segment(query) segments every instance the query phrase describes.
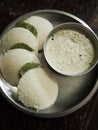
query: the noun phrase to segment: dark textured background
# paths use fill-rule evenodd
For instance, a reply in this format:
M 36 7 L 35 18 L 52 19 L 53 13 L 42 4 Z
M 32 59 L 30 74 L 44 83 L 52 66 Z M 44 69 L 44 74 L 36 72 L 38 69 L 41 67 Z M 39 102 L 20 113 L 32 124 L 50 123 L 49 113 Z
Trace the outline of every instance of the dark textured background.
M 98 125 L 97 123 L 98 117 L 97 115 L 98 113 L 96 108 L 98 108 L 98 96 L 97 98 L 98 92 L 96 92 L 96 93 L 92 99 L 83 107 L 77 111 L 68 116 L 56 119 L 46 119 L 36 118 L 25 114 L 21 112 L 15 108 L 5 100 L 3 96 L 0 93 L 0 130 L 98 130 Z M 16 18 L 20 16 L 21 15 L 34 10 L 43 9 L 56 9 L 65 11 L 73 14 L 84 20 L 87 24 L 89 24 L 92 29 L 98 34 L 98 0 L 0 0 L 0 34 L 8 24 Z

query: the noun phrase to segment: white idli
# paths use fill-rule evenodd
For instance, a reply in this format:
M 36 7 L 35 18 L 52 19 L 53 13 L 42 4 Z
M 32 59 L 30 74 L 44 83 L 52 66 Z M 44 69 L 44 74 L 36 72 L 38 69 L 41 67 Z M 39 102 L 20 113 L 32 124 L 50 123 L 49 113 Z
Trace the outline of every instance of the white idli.
M 28 30 L 24 28 L 20 27 L 16 27 L 14 28 L 13 28 L 6 33 L 3 38 L 4 48 L 5 51 L 9 50 L 11 47 L 17 43 L 23 43 L 27 45 L 33 49 L 33 50 L 38 51 L 38 42 L 35 36 Z
M 58 93 L 58 86 L 57 82 L 51 73 L 48 72 L 42 68 L 38 67 L 39 68 L 35 68 L 30 70 L 25 73 L 19 81 L 18 88 L 18 100 L 22 102 L 26 107 L 34 108 L 38 110 L 42 110 L 52 105 L 56 100 Z
M 41 50 L 43 49 L 43 45 L 44 41 L 49 33 L 53 28 L 52 24 L 46 19 L 38 16 L 31 16 L 31 17 L 25 20 L 25 22 L 30 24 L 34 26 L 35 27 L 36 27 L 38 34 L 38 49 Z
M 1 60 L 1 66 L 0 64 L 1 68 L 1 71 L 6 81 L 10 83 L 12 85 L 17 85 L 19 78 L 18 72 L 21 67 L 25 64 L 29 62 L 35 61 L 33 62 L 38 63 L 40 63 L 38 57 L 32 52 L 30 52 L 24 49 L 12 49 L 14 50 L 10 50 L 6 53 L 4 55 Z

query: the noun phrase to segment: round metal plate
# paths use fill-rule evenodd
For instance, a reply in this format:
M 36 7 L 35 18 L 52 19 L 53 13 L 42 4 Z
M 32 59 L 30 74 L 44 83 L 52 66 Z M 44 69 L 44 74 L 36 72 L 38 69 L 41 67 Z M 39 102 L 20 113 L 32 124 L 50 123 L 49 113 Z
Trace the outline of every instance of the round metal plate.
M 42 51 L 39 55 L 42 64 L 49 68 L 53 72 L 55 76 L 58 81 L 59 87 L 59 93 L 56 102 L 50 107 L 44 110 L 38 112 L 32 109 L 28 108 L 27 108 L 19 102 L 18 101 L 16 97 L 16 88 L 15 90 L 9 85 L 4 80 L 1 74 L 0 77 L 0 82 L 1 92 L 7 100 L 17 108 L 24 112 L 34 116 L 48 118 L 59 117 L 64 116 L 73 112 L 79 109 L 80 108 L 89 101 L 96 91 L 98 87 L 98 79 L 97 81 L 98 73 L 98 65 L 96 65 L 96 66 L 92 71 L 85 75 L 76 77 L 63 76 L 57 73 L 51 69 L 50 68 L 47 64 L 44 57 L 43 53 Z M 34 11 L 30 13 L 24 15 L 20 17 L 11 23 L 4 31 L 1 36 L 1 40 L 4 34 L 15 25 L 18 21 L 23 20 L 33 15 L 35 15 L 43 17 L 47 19 L 52 23 L 54 27 L 59 24 L 67 22 L 76 22 L 80 23 L 89 28 L 90 28 L 87 24 L 80 19 L 73 15 L 62 11 L 52 10 L 41 10 L 37 11 Z M 0 43 L 0 55 L 2 55 L 2 48 Z

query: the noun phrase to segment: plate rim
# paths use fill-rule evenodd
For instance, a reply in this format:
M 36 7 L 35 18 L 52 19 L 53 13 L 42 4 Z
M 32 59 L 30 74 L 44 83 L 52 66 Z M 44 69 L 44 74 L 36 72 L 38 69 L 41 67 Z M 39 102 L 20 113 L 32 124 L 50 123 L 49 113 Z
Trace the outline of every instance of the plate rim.
M 2 83 L 4 84 L 1 78 L 0 81 L 0 91 L 2 94 L 8 101 L 9 102 L 15 107 L 19 110 L 30 115 L 43 118 L 53 118 L 62 117 L 70 114 L 76 111 L 86 104 L 94 95 L 98 88 L 98 79 L 97 77 L 96 82 L 93 88 L 90 92 L 81 102 L 74 106 L 70 108 L 69 109 L 62 112 L 56 113 L 36 113 L 32 112 L 32 110 L 26 107 L 19 104 L 10 97 L 7 96 L 7 94 L 2 87 Z M 6 31 L 7 29 L 8 31 L 9 27 L 21 19 L 25 17 L 27 17 L 35 14 L 47 12 L 50 13 L 48 12 L 53 13 L 62 14 L 66 16 L 68 16 L 74 19 L 81 24 L 82 24 L 88 28 L 93 31 L 85 22 L 76 16 L 70 13 L 64 11 L 51 9 L 41 9 L 43 10 L 38 10 L 32 11 L 28 13 L 26 13 L 13 20 L 4 30 L 1 34 L 0 37 L 0 42 L 3 35 Z

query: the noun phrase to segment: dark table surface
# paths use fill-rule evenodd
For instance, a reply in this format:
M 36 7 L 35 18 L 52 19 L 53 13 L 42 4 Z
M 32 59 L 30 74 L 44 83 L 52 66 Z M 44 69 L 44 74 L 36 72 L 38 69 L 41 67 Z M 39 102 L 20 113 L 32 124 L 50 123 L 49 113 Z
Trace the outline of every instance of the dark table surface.
M 98 122 L 97 124 L 98 118 L 98 92 L 96 92 L 92 99 L 84 106 L 82 108 L 75 112 L 67 116 L 55 119 L 42 119 L 27 115 L 21 112 L 8 103 L 4 97 L 0 94 L 0 130 L 98 130 Z M 43 9 L 53 9 L 62 10 L 73 14 L 77 16 L 86 22 L 95 32 L 98 36 L 98 0 L 0 0 L 0 34 L 8 24 L 16 18 L 20 16 L 21 15 L 34 10 Z

